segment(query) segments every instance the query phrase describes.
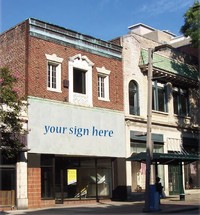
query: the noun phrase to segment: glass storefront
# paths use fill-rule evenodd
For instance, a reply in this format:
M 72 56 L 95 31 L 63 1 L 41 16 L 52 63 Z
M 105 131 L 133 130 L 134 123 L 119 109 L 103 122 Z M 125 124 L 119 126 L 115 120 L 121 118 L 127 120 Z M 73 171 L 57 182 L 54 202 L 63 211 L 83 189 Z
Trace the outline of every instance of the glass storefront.
M 187 164 L 184 165 L 185 185 L 185 189 L 199 189 L 200 187 L 200 161 L 195 161 L 197 162 L 194 162 Z M 199 143 L 197 138 L 188 138 L 184 137 L 183 140 L 183 145 L 184 149 L 187 153 L 194 154 L 200 154 L 200 152 Z
M 131 163 L 132 167 L 132 192 L 141 192 L 145 190 L 145 186 L 146 170 L 146 165 L 145 163 L 133 162 Z M 146 142 L 142 141 L 131 141 L 131 154 L 134 153 L 146 152 Z M 161 143 L 154 143 L 154 147 L 153 151 L 162 153 L 164 149 L 163 148 L 163 144 Z M 158 175 L 161 179 L 162 186 L 163 184 L 164 186 L 164 181 L 163 179 L 164 175 L 164 171 L 163 166 L 159 165 L 158 168 Z
M 79 158 L 59 157 L 47 155 L 41 155 L 41 170 L 42 190 L 41 197 L 44 199 L 55 198 L 57 203 L 62 203 L 64 200 L 73 199 L 99 198 L 107 198 L 111 197 L 112 189 L 111 159 L 97 158 Z
M 193 162 L 184 166 L 185 180 L 185 189 L 199 189 L 200 187 L 200 162 L 198 161 L 194 162 Z

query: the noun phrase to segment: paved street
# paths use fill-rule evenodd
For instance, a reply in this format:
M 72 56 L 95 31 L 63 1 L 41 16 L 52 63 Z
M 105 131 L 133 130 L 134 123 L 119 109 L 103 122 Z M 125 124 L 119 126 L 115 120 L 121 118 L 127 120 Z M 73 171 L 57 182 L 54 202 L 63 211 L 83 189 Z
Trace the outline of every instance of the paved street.
M 86 214 L 90 215 L 91 214 L 99 215 L 104 214 L 120 214 L 124 215 L 137 214 L 148 214 L 143 212 L 144 203 L 142 200 L 137 202 L 113 202 L 89 204 L 85 205 L 67 206 L 63 206 L 63 205 L 52 208 L 39 209 L 35 210 L 17 210 L 2 212 L 0 214 L 3 215 L 58 215 L 66 214 L 73 215 Z M 200 214 L 200 193 L 194 194 L 187 194 L 184 201 L 180 201 L 179 196 L 169 197 L 171 198 L 162 199 L 161 202 L 160 211 L 154 212 L 150 214 L 178 214 L 176 213 L 183 214 Z

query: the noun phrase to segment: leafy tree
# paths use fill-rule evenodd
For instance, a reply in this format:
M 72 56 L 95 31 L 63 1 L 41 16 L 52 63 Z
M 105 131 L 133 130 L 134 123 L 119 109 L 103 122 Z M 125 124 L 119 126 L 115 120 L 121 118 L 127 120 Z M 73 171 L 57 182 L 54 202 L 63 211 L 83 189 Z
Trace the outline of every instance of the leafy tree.
M 0 68 L 0 149 L 2 157 L 6 158 L 7 159 L 13 159 L 17 158 L 17 154 L 24 146 L 23 142 L 22 144 L 20 133 L 21 135 L 24 131 L 20 119 L 20 114 L 24 105 L 23 106 L 22 98 L 20 98 L 18 94 L 19 90 L 16 86 L 17 79 L 18 77 L 18 73 L 16 73 L 12 75 L 10 70 L 7 68 Z
M 198 48 L 200 44 L 200 4 L 198 0 L 194 2 L 193 6 L 188 9 L 184 15 L 185 22 L 183 26 L 182 26 L 180 30 L 186 37 L 190 36 L 191 38 L 192 45 L 196 48 Z

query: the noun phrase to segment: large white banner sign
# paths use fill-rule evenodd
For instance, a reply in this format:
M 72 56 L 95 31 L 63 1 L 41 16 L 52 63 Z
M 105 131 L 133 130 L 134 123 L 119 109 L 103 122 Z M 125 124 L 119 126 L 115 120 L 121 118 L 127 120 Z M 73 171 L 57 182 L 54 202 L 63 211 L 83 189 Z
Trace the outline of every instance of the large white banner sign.
M 29 129 L 28 140 L 28 147 L 31 153 L 39 153 L 60 154 L 84 156 L 98 156 L 121 157 L 125 157 L 125 143 L 124 116 L 122 113 L 114 111 L 94 108 L 79 107 L 63 103 L 33 98 L 29 98 L 28 114 L 29 118 L 28 125 Z

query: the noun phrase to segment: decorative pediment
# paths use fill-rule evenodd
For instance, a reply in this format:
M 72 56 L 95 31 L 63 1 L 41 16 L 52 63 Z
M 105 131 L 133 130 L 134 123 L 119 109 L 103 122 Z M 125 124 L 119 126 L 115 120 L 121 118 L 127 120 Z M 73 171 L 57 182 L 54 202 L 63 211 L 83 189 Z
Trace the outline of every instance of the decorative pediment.
M 80 61 L 85 61 L 89 66 L 93 66 L 95 64 L 93 62 L 89 60 L 87 56 L 83 55 L 83 56 L 80 54 L 78 54 L 74 56 L 69 58 L 69 61 L 74 62 L 77 60 Z
M 98 72 L 99 73 L 107 75 L 110 75 L 110 72 L 112 71 L 105 69 L 104 65 L 103 67 L 99 68 L 100 67 L 96 67 L 96 68 Z
M 55 54 L 49 55 L 50 54 L 45 54 L 46 58 L 50 61 L 59 62 L 57 63 L 62 63 L 63 60 L 64 59 L 59 57 Z

